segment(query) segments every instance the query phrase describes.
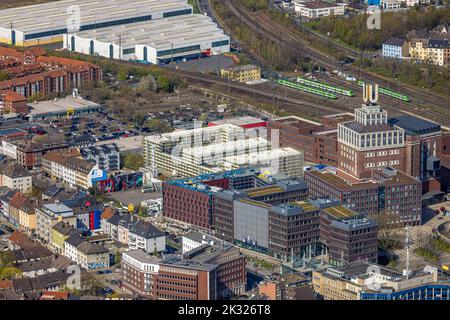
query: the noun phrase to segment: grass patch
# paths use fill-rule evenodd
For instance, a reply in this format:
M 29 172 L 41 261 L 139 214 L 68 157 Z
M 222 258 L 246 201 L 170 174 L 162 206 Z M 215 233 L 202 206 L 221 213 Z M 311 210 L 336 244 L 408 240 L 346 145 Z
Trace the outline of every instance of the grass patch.
M 427 261 L 437 264 L 439 260 L 439 257 L 437 253 L 430 249 L 429 248 L 421 247 L 422 248 L 418 248 L 414 249 L 414 253 L 422 257 Z
M 198 14 L 200 13 L 200 9 L 199 9 L 197 0 L 188 0 L 188 3 L 193 6 L 193 12 L 194 14 Z
M 437 239 L 432 239 L 430 240 L 430 244 L 434 249 L 448 253 L 450 253 L 450 244 L 446 241 L 440 238 L 435 238 Z

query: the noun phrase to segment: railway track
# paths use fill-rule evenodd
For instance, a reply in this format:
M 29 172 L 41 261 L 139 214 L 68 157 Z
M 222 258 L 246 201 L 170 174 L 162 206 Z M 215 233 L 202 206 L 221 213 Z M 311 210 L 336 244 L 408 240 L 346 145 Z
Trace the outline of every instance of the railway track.
M 347 108 L 334 106 L 325 106 L 320 103 L 317 103 L 298 98 L 290 89 L 288 94 L 283 94 L 287 92 L 279 86 L 273 86 L 262 88 L 239 83 L 231 82 L 211 76 L 203 75 L 198 75 L 185 71 L 177 71 L 182 76 L 197 83 L 220 86 L 227 91 L 240 94 L 245 94 L 256 99 L 263 99 L 263 100 L 277 103 L 279 107 L 286 111 L 289 111 L 295 113 L 304 112 L 312 116 L 324 115 L 333 112 L 339 113 L 348 110 Z M 313 100 L 316 97 L 309 97 Z
M 225 3 L 233 14 L 255 32 L 263 36 L 285 48 L 293 48 L 298 51 L 300 55 L 308 57 L 326 69 L 331 70 L 338 68 L 338 64 L 333 57 L 328 56 L 314 48 L 312 48 L 306 40 L 292 33 L 292 31 L 273 22 L 270 18 L 263 14 L 254 13 L 250 13 L 239 5 L 235 0 L 225 0 Z M 396 107 L 400 107 L 409 112 L 412 110 L 424 114 L 429 118 L 436 121 L 444 122 L 444 124 L 450 124 L 450 118 L 447 114 L 447 110 L 449 105 L 448 98 L 443 97 L 436 94 L 403 85 L 397 90 L 411 97 L 413 101 L 407 104 L 397 104 Z M 360 79 L 371 82 L 375 82 L 384 87 L 391 87 L 392 82 L 384 78 L 362 70 Z M 359 74 L 359 68 L 350 66 L 349 70 L 355 74 Z M 352 90 L 356 91 L 360 90 L 356 84 L 351 86 Z

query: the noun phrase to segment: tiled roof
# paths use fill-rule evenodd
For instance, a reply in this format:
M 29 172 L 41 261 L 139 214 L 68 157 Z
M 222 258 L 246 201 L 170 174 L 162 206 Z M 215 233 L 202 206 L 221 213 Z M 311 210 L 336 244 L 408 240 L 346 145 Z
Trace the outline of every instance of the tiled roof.
M 154 226 L 149 222 L 147 222 L 143 220 L 138 220 L 133 226 L 130 230 L 130 233 L 143 237 L 146 239 L 161 237 L 165 236 L 165 233 L 160 230 Z
M 83 244 L 83 240 L 79 235 L 75 234 L 72 234 L 72 235 L 68 237 L 65 241 L 65 242 L 74 247 L 78 247 L 82 242 Z
M 11 281 L 7 280 L 0 280 L 0 289 L 7 289 L 12 287 L 12 285 Z
M 15 102 L 19 102 L 26 101 L 26 99 L 23 95 L 11 90 L 6 90 L 5 93 L 5 101 Z
M 27 198 L 26 197 L 21 194 L 23 193 L 17 192 L 12 198 L 9 204 L 14 207 L 20 209 L 18 208 L 22 208 L 22 207 L 27 200 Z
M 115 210 L 113 208 L 109 207 L 107 207 L 107 209 L 106 207 L 101 215 L 101 219 L 107 219 L 111 218 L 114 214 Z
M 77 246 L 77 250 L 87 255 L 93 254 L 106 253 L 110 251 L 106 248 L 98 244 L 85 242 L 82 242 L 81 244 Z
M 394 46 L 403 46 L 406 40 L 394 37 L 391 37 L 382 44 Z
M 21 165 L 14 161 L 12 161 L 5 164 L 1 165 L 0 166 L 0 172 L 4 175 L 10 178 L 19 178 L 31 176 L 31 175 L 25 167 Z
M 68 236 L 76 233 L 76 230 L 70 225 L 62 221 L 61 221 L 57 223 L 51 228 L 53 229 L 59 233 L 65 236 Z

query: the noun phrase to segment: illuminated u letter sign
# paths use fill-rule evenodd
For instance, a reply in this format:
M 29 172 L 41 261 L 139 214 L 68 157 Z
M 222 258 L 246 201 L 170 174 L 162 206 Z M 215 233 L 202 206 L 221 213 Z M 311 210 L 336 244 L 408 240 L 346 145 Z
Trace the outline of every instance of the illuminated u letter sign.
M 372 104 L 376 104 L 378 100 L 378 84 L 370 85 L 372 84 L 365 84 L 363 88 L 363 98 L 364 102 L 368 105 L 369 103 Z

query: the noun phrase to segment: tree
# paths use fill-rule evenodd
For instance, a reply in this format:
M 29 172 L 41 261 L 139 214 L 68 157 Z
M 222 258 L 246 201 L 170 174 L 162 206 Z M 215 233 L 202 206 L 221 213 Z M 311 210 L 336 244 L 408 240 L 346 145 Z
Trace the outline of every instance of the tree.
M 125 167 L 132 170 L 137 170 L 141 167 L 143 166 L 143 157 L 142 155 L 137 153 L 128 152 L 124 154 L 124 167 Z
M 136 124 L 136 125 L 140 126 L 144 125 L 145 121 L 146 121 L 146 117 L 145 114 L 140 113 L 136 113 L 134 116 L 133 120 Z
M 117 250 L 114 258 L 114 263 L 116 264 L 120 264 L 122 259 L 122 254 L 118 251 Z
M 152 119 L 147 122 L 147 126 L 150 130 L 154 132 L 163 133 L 171 132 L 174 130 L 173 129 L 166 121 L 154 118 L 155 119 Z
M 5 268 L 3 267 L 11 266 L 12 262 L 14 262 L 15 258 L 14 254 L 10 251 L 3 251 L 5 252 L 0 252 L 0 268 Z
M 393 222 L 394 217 L 386 211 L 382 211 L 376 215 L 375 219 L 378 224 L 378 233 L 379 245 L 381 249 L 388 250 L 399 249 L 403 247 L 401 239 L 403 239 L 397 233 L 396 226 Z
M 8 73 L 4 71 L 0 71 L 0 81 L 3 81 L 11 79 L 11 75 Z
M 14 279 L 19 278 L 22 276 L 22 272 L 20 269 L 13 267 L 6 267 L 2 269 L 0 273 L 0 278 L 2 279 L 6 279 L 10 280 Z
M 124 69 L 122 69 L 118 72 L 117 76 L 117 80 L 122 81 L 127 80 L 128 76 L 128 71 Z
M 166 92 L 170 92 L 172 88 L 171 87 L 171 83 L 169 79 L 163 76 L 159 76 L 156 82 L 158 90 Z
M 140 81 L 138 89 L 141 92 L 149 91 L 154 92 L 156 92 L 158 87 L 157 83 L 152 75 L 148 75 L 144 77 Z

